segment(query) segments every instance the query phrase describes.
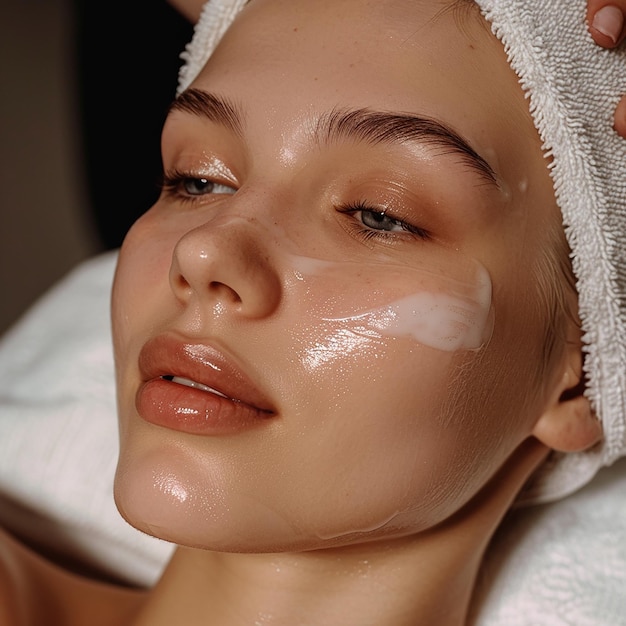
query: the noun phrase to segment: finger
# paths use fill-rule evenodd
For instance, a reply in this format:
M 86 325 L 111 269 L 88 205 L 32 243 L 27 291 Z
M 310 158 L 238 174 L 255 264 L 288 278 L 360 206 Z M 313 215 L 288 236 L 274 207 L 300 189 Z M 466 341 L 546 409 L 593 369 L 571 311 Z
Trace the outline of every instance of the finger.
M 613 48 L 619 45 L 623 41 L 626 36 L 626 0 L 588 0 L 587 5 L 587 19 L 589 30 L 595 42 L 599 45 L 606 48 Z
M 626 138 L 626 96 L 623 96 L 619 102 L 616 108 L 614 118 L 614 128 L 620 136 Z

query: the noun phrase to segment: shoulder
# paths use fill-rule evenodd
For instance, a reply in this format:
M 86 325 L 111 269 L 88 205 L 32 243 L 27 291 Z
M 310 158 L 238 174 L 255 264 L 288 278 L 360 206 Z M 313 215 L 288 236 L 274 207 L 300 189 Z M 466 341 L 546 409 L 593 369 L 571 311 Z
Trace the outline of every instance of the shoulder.
M 145 592 L 96 580 L 73 573 L 41 556 L 0 528 L 0 626 L 33 626 L 44 623 L 54 624 L 58 626 L 77 626 L 89 623 L 93 626 L 129 623 L 130 619 L 140 608 L 145 597 Z
M 29 611 L 30 584 L 28 575 L 18 542 L 2 529 L 0 527 L 0 626 L 23 626 L 29 624 L 30 620 Z

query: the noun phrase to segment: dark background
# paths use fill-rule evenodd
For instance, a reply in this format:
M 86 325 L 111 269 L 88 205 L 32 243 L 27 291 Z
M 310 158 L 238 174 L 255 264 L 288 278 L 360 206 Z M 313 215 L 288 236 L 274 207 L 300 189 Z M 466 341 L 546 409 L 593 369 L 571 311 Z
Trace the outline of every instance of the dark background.
M 98 253 L 118 247 L 131 223 L 152 204 L 158 192 L 160 129 L 166 109 L 174 97 L 181 53 L 192 34 L 192 25 L 164 0 L 153 0 L 149 3 L 96 3 L 91 0 L 0 0 L 0 334 L 11 325 L 37 298 L 79 262 Z
M 107 249 L 119 247 L 125 233 L 137 217 L 154 203 L 157 196 L 161 170 L 160 151 L 160 131 L 168 105 L 175 96 L 177 74 L 181 63 L 179 56 L 192 34 L 192 25 L 164 1 L 152 0 L 148 11 L 144 2 L 96 3 L 91 0 L 74 0 L 77 94 L 80 117 L 80 131 L 89 204 L 92 208 L 98 236 Z

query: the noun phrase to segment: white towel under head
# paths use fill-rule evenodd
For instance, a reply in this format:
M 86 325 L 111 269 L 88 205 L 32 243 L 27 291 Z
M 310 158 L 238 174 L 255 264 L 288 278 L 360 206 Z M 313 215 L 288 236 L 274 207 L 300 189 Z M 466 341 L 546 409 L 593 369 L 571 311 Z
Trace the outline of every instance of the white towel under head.
M 580 453 L 554 454 L 539 471 L 519 499 L 520 503 L 543 502 L 563 497 L 587 483 L 601 466 L 610 465 L 626 453 L 626 143 L 613 129 L 613 112 L 621 95 L 626 93 L 626 46 L 616 50 L 604 50 L 593 42 L 585 22 L 586 0 L 476 0 L 496 36 L 503 42 L 509 61 L 529 99 L 531 113 L 544 145 L 545 155 L 551 157 L 550 167 L 556 198 L 562 213 L 579 294 L 579 311 L 584 333 L 587 394 L 604 428 L 604 441 L 592 450 Z M 180 71 L 178 93 L 187 88 L 201 70 L 226 30 L 247 0 L 209 0 L 204 6 L 192 39 L 181 56 L 185 63 Z

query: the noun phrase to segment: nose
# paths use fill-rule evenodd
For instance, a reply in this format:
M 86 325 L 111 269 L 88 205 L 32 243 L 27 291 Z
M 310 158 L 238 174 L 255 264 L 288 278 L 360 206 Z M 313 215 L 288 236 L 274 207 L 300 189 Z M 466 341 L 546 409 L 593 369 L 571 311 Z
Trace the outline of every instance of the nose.
M 278 306 L 281 296 L 282 287 L 279 273 L 271 259 L 267 248 L 268 236 L 253 218 L 233 217 L 224 220 L 210 221 L 184 234 L 179 240 L 174 250 L 169 278 L 172 291 L 181 303 L 187 304 L 196 298 L 200 306 L 214 307 L 219 304 L 221 311 L 229 311 L 243 317 L 260 318 L 270 315 Z

